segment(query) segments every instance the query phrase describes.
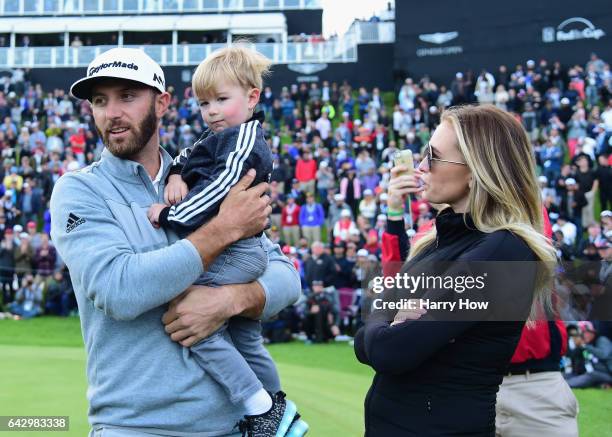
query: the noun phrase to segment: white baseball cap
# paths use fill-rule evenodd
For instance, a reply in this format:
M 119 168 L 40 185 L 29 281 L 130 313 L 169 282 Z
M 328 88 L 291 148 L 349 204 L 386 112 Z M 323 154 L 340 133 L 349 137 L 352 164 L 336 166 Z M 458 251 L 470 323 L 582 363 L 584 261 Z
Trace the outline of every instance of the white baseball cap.
M 87 69 L 87 76 L 77 81 L 71 86 L 70 93 L 75 97 L 85 100 L 91 100 L 91 90 L 96 81 L 102 78 L 115 78 L 129 80 L 144 84 L 163 92 L 165 91 L 165 76 L 160 66 L 149 56 L 143 50 L 130 48 L 114 48 L 103 53 L 96 57 L 89 65 Z

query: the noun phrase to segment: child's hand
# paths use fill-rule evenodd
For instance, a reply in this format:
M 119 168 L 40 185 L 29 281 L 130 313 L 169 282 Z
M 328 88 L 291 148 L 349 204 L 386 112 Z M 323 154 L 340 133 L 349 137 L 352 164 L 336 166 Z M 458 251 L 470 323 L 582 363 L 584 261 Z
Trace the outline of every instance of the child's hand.
M 161 204 L 155 203 L 150 206 L 150 207 L 148 211 L 147 216 L 150 222 L 155 228 L 159 228 L 160 227 L 159 222 L 159 218 L 161 213 L 163 209 L 167 207 L 165 204 Z
M 187 195 L 188 191 L 188 187 L 179 174 L 175 174 L 169 176 L 167 184 L 164 191 L 164 200 L 167 205 L 173 205 L 179 202 Z

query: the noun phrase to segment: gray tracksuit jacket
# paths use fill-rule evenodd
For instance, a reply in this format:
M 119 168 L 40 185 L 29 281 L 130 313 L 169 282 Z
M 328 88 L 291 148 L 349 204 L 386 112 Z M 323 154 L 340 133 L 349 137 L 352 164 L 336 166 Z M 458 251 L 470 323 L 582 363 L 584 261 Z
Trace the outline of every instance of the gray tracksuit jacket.
M 163 202 L 164 182 L 172 162 L 171 157 L 162 149 L 164 174 L 157 193 L 146 170 L 137 162 L 119 159 L 105 149 L 100 161 L 81 171 L 66 174 L 58 180 L 51 198 L 51 236 L 56 247 L 69 268 L 80 312 L 82 330 L 87 356 L 89 419 L 93 428 L 108 427 L 125 427 L 170 436 L 188 436 L 229 435 L 236 432 L 234 425 L 245 413 L 230 403 L 222 388 L 206 375 L 190 355 L 189 350 L 172 341 L 165 332 L 161 320 L 167 303 L 191 285 L 203 272 L 201 260 L 196 248 L 186 239 L 181 240 L 171 231 L 152 228 L 146 214 L 150 204 Z M 270 263 L 264 275 L 258 280 L 265 291 L 266 301 L 263 318 L 270 317 L 297 300 L 300 293 L 300 281 L 297 272 L 276 246 L 270 252 Z M 273 245 L 265 236 L 266 245 Z

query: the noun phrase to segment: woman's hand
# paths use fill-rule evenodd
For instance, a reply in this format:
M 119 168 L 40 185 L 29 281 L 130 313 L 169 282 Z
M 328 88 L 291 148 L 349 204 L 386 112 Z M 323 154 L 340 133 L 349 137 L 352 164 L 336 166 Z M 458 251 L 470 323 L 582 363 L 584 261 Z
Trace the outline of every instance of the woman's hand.
M 408 167 L 403 165 L 397 165 L 391 169 L 391 175 L 387 191 L 388 197 L 387 202 L 389 209 L 396 210 L 403 210 L 406 195 L 421 192 L 424 188 L 419 186 L 419 182 L 421 173 L 418 169 L 415 169 L 412 175 L 408 175 Z
M 391 326 L 397 325 L 409 320 L 417 320 L 424 315 L 428 311 L 421 307 L 421 299 L 410 299 L 411 307 L 414 309 L 404 309 L 399 311 L 394 318 L 394 320 L 391 324 Z

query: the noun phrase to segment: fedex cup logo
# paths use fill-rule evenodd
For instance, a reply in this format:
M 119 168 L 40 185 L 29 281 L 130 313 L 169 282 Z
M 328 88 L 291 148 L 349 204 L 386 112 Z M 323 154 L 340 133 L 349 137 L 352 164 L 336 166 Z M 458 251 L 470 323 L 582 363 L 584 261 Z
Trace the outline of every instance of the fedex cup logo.
M 606 34 L 602 29 L 594 27 L 593 23 L 586 19 L 581 17 L 573 17 L 562 22 L 557 28 L 549 27 L 543 28 L 542 33 L 542 38 L 543 42 L 548 43 L 559 41 L 570 41 L 584 39 L 593 39 L 598 40 Z

